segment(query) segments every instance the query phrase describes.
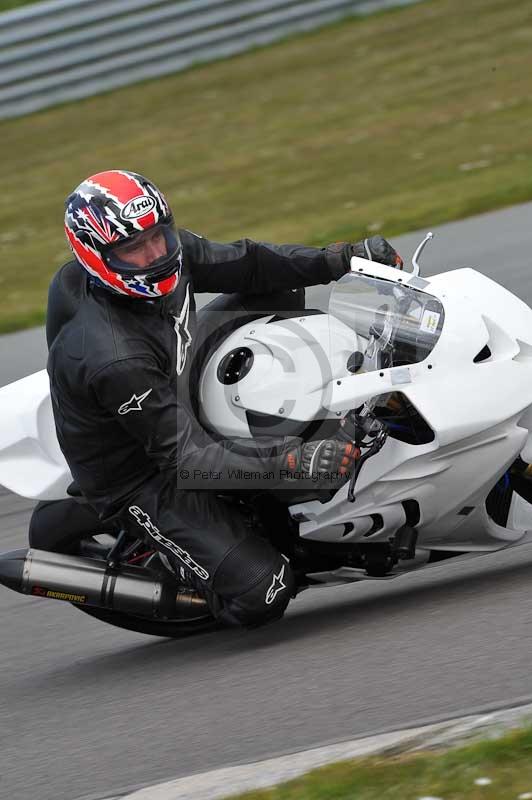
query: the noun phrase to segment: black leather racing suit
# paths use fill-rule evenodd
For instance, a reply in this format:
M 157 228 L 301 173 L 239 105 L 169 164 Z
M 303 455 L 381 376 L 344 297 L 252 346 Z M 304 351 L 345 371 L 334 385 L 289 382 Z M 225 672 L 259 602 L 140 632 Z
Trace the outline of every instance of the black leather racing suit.
M 292 439 L 282 437 L 217 441 L 200 426 L 193 413 L 189 386 L 198 340 L 194 292 L 265 294 L 328 282 L 341 276 L 347 268 L 340 259 L 330 260 L 325 250 L 292 245 L 273 245 L 243 240 L 224 246 L 181 229 L 185 267 L 174 294 L 153 302 L 122 297 L 94 284 L 77 262 L 69 262 L 55 275 L 50 286 L 47 323 L 48 365 L 53 409 L 59 443 L 78 486 L 102 519 L 118 517 L 137 535 L 141 534 L 186 571 L 210 602 L 212 611 L 228 624 L 258 624 L 281 616 L 295 587 L 288 563 L 267 541 L 248 529 L 239 513 L 215 494 L 216 486 L 184 487 L 176 478 L 182 468 L 210 471 L 221 474 L 240 468 L 252 470 L 281 470 Z

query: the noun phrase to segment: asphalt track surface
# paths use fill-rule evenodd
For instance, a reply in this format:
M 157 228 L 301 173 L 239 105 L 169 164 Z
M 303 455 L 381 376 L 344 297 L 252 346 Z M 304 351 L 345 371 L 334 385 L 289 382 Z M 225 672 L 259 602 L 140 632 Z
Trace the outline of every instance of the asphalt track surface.
M 28 598 L 0 588 L 0 798 L 54 800 L 117 795 L 129 788 L 418 723 L 532 700 L 532 545 L 457 564 L 450 563 L 388 582 L 377 582 L 305 592 L 291 604 L 283 622 L 251 632 L 229 631 L 178 641 L 157 639 L 116 630 L 85 616 L 67 604 Z M 474 265 L 532 303 L 532 204 L 441 227 L 425 258 L 425 274 Z M 44 366 L 43 332 L 37 330 L 0 339 L 0 384 Z M 2 550 L 26 546 L 27 523 L 33 503 L 0 490 Z M 420 236 L 415 234 L 393 240 L 403 253 L 409 256 Z M 324 299 L 324 289 L 309 291 L 311 304 Z

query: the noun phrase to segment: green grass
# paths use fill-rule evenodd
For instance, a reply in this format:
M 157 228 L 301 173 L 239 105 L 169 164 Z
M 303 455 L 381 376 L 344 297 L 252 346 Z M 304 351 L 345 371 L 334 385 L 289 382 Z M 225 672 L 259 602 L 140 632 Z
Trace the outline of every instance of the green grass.
M 37 0 L 0 0 L 0 13 L 9 10 L 32 4 L 36 4 Z
M 3 186 L 0 195 L 0 330 L 6 331 L 42 322 L 49 277 L 68 255 L 62 232 L 63 199 L 87 174 L 114 167 L 136 170 L 155 180 L 170 198 L 178 224 L 223 242 L 243 236 L 280 242 L 295 241 L 321 245 L 338 239 L 355 239 L 375 230 L 389 235 L 532 199 L 532 4 L 527 0 L 429 0 L 402 10 L 351 20 L 234 58 L 0 124 Z
M 482 742 L 453 750 L 443 754 L 423 753 L 416 755 L 372 758 L 342 762 L 315 770 L 300 778 L 267 790 L 254 791 L 238 796 L 238 800 L 416 800 L 430 797 L 445 800 L 517 800 L 518 796 L 532 791 L 532 727 L 508 734 L 500 740 Z M 490 785 L 479 786 L 475 782 L 478 778 L 491 778 Z

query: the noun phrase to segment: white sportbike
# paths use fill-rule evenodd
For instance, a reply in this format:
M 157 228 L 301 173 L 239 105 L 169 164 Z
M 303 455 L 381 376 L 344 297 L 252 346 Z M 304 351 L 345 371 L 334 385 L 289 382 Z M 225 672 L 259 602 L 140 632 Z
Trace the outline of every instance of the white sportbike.
M 425 278 L 420 277 L 418 259 L 430 233 L 414 254 L 412 273 L 357 258 L 351 260 L 351 271 L 332 287 L 327 313 L 311 309 L 292 317 L 262 316 L 237 328 L 211 353 L 204 366 L 199 385 L 201 423 L 225 437 L 256 437 L 262 434 L 295 435 L 307 440 L 331 438 L 347 416 L 354 423 L 360 454 L 350 479 L 333 492 L 320 490 L 295 499 L 292 492 L 279 492 L 248 510 L 262 519 L 264 533 L 289 557 L 301 588 L 397 577 L 451 558 L 463 559 L 532 541 L 532 478 L 527 478 L 526 463 L 532 460 L 532 310 L 510 292 L 473 269 L 460 269 Z M 214 626 L 204 600 L 185 588 L 179 588 L 158 554 L 123 532 L 96 529 L 77 537 L 75 551 L 23 549 L 0 555 L 0 582 L 12 589 L 35 596 L 65 600 L 101 620 L 133 630 L 165 636 L 180 636 Z M 0 484 L 16 494 L 42 501 L 66 501 L 72 478 L 56 440 L 47 375 L 44 370 L 0 389 Z

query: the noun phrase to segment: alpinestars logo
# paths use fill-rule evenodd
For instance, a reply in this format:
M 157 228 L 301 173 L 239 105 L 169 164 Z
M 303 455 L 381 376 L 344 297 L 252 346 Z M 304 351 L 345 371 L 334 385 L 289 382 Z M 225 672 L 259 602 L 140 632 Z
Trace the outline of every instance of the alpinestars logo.
M 177 375 L 181 375 L 185 367 L 189 347 L 192 341 L 192 337 L 189 330 L 190 300 L 189 290 L 191 285 L 189 283 L 186 288 L 186 293 L 184 302 L 178 317 L 174 317 L 175 323 L 174 329 L 176 333 L 177 341 L 177 363 L 176 367 Z
M 154 524 L 149 515 L 138 506 L 134 505 L 129 508 L 129 512 L 140 526 L 144 528 L 155 541 L 164 547 L 183 562 L 187 568 L 194 572 L 200 579 L 205 581 L 209 579 L 209 573 L 202 567 L 196 563 L 189 553 L 188 553 L 173 541 L 166 538 Z
M 267 605 L 272 604 L 276 597 L 279 592 L 286 588 L 286 585 L 283 581 L 285 569 L 285 565 L 284 564 L 278 574 L 274 574 L 273 580 L 270 586 L 267 591 L 265 601 Z
M 152 391 L 152 387 L 148 390 L 140 395 L 133 394 L 131 398 L 119 407 L 118 412 L 120 415 L 124 415 L 132 411 L 142 411 L 142 403 L 146 398 Z

